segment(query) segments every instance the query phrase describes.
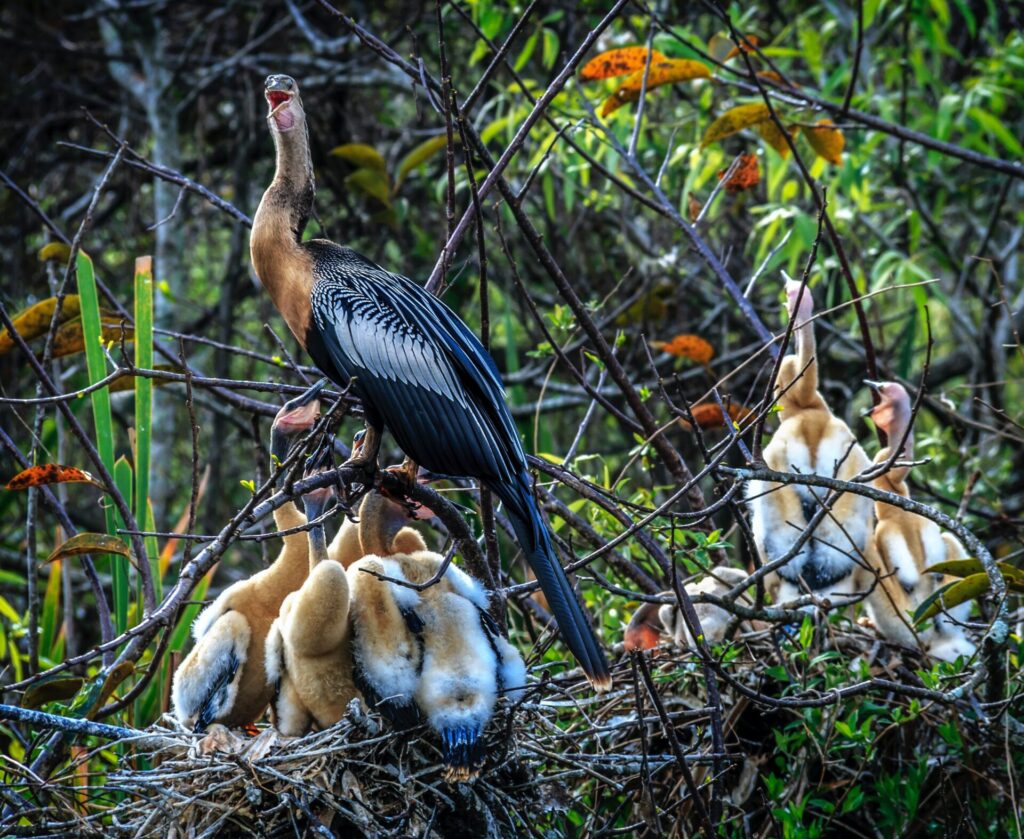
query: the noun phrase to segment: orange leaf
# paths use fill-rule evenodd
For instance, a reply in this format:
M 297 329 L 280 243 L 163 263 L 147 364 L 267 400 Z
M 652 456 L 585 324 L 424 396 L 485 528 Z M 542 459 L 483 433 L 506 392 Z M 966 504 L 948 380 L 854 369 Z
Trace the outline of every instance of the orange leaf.
M 78 482 L 89 483 L 102 488 L 102 484 L 97 481 L 91 474 L 75 467 L 56 464 L 42 464 L 25 469 L 9 480 L 5 488 L 9 490 L 22 490 L 27 488 L 55 483 Z
M 784 159 L 789 156 L 790 148 L 782 132 L 774 122 L 769 121 L 758 124 L 757 130 L 763 140 L 776 150 Z M 788 130 L 793 137 L 799 132 L 799 126 L 790 126 Z
M 751 35 L 744 36 L 745 40 L 738 45 L 731 48 L 723 60 L 728 60 L 739 55 L 741 51 L 745 53 L 749 53 L 753 52 L 753 47 L 759 45 L 759 40 L 757 36 Z
M 604 52 L 587 62 L 580 72 L 580 78 L 585 81 L 598 80 L 643 70 L 646 64 L 648 52 L 645 47 L 628 47 L 615 49 Z M 655 50 L 651 52 L 651 67 L 657 62 L 665 60 L 665 55 Z
M 784 78 L 779 73 L 769 70 L 767 71 L 761 71 L 756 74 L 759 77 L 770 80 L 781 85 L 795 90 L 800 88 L 799 86 L 792 82 Z
M 56 308 L 56 298 L 52 297 L 41 301 L 20 312 L 12 318 L 16 331 L 26 342 L 47 333 L 51 320 Z M 67 321 L 80 316 L 80 303 L 78 295 L 66 295 L 61 310 L 60 323 Z M 6 353 L 17 345 L 7 330 L 3 329 L 0 333 L 0 354 Z
M 845 139 L 841 130 L 835 127 L 831 119 L 824 119 L 817 123 L 818 127 L 809 128 L 805 129 L 805 135 L 809 143 L 817 154 L 829 162 L 839 166 L 842 162 L 842 154 L 845 144 Z
M 650 342 L 651 346 L 678 357 L 686 358 L 700 364 L 708 364 L 714 355 L 714 350 L 711 344 L 700 336 L 691 334 L 679 334 L 667 342 L 655 341 Z
M 678 82 L 710 77 L 710 72 L 706 65 L 696 61 L 681 59 L 662 59 L 656 62 L 652 60 L 648 73 L 647 86 L 648 91 L 660 86 Z M 626 103 L 637 101 L 643 88 L 644 68 L 630 74 L 616 91 L 603 103 L 600 116 L 605 117 Z
M 743 154 L 733 172 L 724 185 L 725 190 L 732 193 L 740 192 L 757 185 L 760 181 L 760 172 L 757 154 Z M 718 174 L 719 181 L 724 178 L 728 170 L 721 170 Z
M 690 192 L 688 196 L 688 212 L 689 218 L 692 223 L 696 222 L 700 215 L 703 205 L 694 193 Z
M 712 143 L 737 133 L 746 128 L 760 124 L 770 119 L 770 113 L 768 107 L 763 103 L 753 103 L 734 107 L 713 121 L 706 131 L 701 143 L 702 149 Z
M 691 407 L 691 413 L 697 426 L 703 429 L 721 428 L 725 426 L 721 409 L 717 402 L 711 403 L 701 403 Z M 732 421 L 738 423 L 751 414 L 750 409 L 734 403 L 728 403 L 726 407 L 726 411 Z M 690 431 L 692 427 L 688 421 L 680 419 L 680 425 Z

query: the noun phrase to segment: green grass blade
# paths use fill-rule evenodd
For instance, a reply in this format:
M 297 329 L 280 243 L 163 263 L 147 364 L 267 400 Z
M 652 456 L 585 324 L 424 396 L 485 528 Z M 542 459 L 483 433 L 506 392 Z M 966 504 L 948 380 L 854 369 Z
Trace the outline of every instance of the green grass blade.
M 100 381 L 108 372 L 102 344 L 101 318 L 92 259 L 80 251 L 77 257 L 77 277 L 89 383 Z M 113 475 L 114 459 L 114 439 L 109 390 L 105 386 L 91 393 L 91 397 L 96 434 L 96 446 L 105 467 Z M 112 536 L 117 532 L 113 506 L 107 505 L 105 509 L 107 530 Z
M 135 464 L 135 497 L 134 512 L 137 519 L 146 530 L 154 530 L 148 496 L 151 466 L 153 391 L 153 379 L 138 377 L 135 381 L 135 417 L 136 439 Z M 134 288 L 135 306 L 134 312 L 135 326 L 134 354 L 136 367 L 153 369 L 153 342 L 154 308 L 152 256 L 137 257 L 135 264 Z M 152 573 L 157 601 L 163 596 L 158 564 L 158 550 L 155 537 L 148 537 L 144 540 Z
M 76 256 L 77 278 L 88 374 L 90 384 L 102 379 L 107 371 L 106 358 L 103 350 L 101 317 L 92 259 L 81 252 Z M 105 386 L 90 394 L 96 435 L 96 446 L 103 464 L 117 482 L 114 466 L 114 438 L 109 389 Z M 109 571 L 113 584 L 115 607 L 115 628 L 119 634 L 127 628 L 127 561 L 122 557 L 102 557 L 95 560 L 99 571 Z M 104 508 L 106 529 L 110 535 L 116 535 L 120 519 L 112 504 L 107 503 Z M 130 492 L 123 496 L 130 499 Z
M 128 625 L 129 601 L 130 597 L 129 560 L 123 556 L 112 556 L 112 574 L 113 580 L 115 623 L 118 632 L 124 632 Z M 131 464 L 122 456 L 114 465 L 113 473 L 116 484 L 123 497 L 127 499 L 132 498 L 133 477 Z M 118 526 L 124 528 L 119 515 L 114 515 Z
M 51 661 L 55 662 L 60 660 L 59 655 L 61 651 L 56 649 L 59 632 L 59 608 L 62 579 L 61 575 L 62 561 L 58 559 L 49 564 L 49 576 L 44 595 L 40 623 L 40 649 L 43 655 Z

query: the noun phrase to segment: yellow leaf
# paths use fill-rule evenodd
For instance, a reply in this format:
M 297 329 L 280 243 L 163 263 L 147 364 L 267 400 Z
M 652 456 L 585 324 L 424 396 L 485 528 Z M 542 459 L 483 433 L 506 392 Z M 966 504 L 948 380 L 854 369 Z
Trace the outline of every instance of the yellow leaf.
M 58 358 L 84 351 L 85 346 L 82 322 L 80 317 L 64 323 L 59 327 L 54 337 L 53 348 L 53 357 Z M 101 318 L 101 343 L 111 346 L 121 341 L 123 333 L 124 340 L 130 342 L 134 340 L 134 329 L 126 323 L 122 326 L 120 318 L 108 316 L 104 314 Z
M 790 148 L 782 132 L 774 122 L 769 121 L 758 124 L 757 129 L 763 140 L 776 150 L 783 158 L 787 157 L 790 151 Z M 799 130 L 798 126 L 790 126 L 789 131 L 794 137 Z
M 112 553 L 130 557 L 130 550 L 126 543 L 117 537 L 100 533 L 84 532 L 75 535 L 63 543 L 51 553 L 45 562 L 51 562 L 55 559 L 84 554 L 99 553 L 107 554 Z
M 345 182 L 350 188 L 358 189 L 367 195 L 376 199 L 386 206 L 390 206 L 390 190 L 386 174 L 380 170 L 365 168 L 360 168 L 346 177 Z
M 15 315 L 12 321 L 18 333 L 27 341 L 47 333 L 56 305 L 56 298 L 52 297 L 41 301 Z M 80 316 L 80 303 L 78 295 L 68 295 L 64 298 L 60 321 L 62 323 Z M 15 347 L 15 340 L 5 328 L 0 333 L 0 355 L 8 352 Z
M 39 249 L 38 258 L 40 262 L 55 260 L 66 264 L 70 257 L 71 247 L 61 242 L 51 242 Z
M 663 59 L 657 62 L 652 61 L 648 74 L 647 91 L 666 84 L 710 77 L 710 72 L 706 65 L 696 61 L 681 59 Z M 629 75 L 618 89 L 603 103 L 600 116 L 605 117 L 616 110 L 624 104 L 638 100 L 643 86 L 644 68 Z
M 701 143 L 702 149 L 712 143 L 737 133 L 746 128 L 757 125 L 771 118 L 768 107 L 763 103 L 753 103 L 734 107 L 727 111 L 715 120 L 707 129 Z
M 707 46 L 707 52 L 716 60 L 721 62 L 725 60 L 734 47 L 733 41 L 719 33 L 715 33 L 709 40 Z
M 340 157 L 359 167 L 375 170 L 382 172 L 386 171 L 386 163 L 382 155 L 374 147 L 364 144 L 350 143 L 337 146 L 330 151 L 330 155 Z
M 445 148 L 447 144 L 447 134 L 440 134 L 423 142 L 410 151 L 402 160 L 398 168 L 396 176 L 395 191 L 399 188 L 411 171 L 424 163 L 434 155 Z M 457 134 L 452 138 L 458 141 Z
M 823 119 L 816 124 L 821 127 L 806 128 L 804 133 L 810 145 L 819 156 L 836 165 L 842 165 L 842 154 L 845 144 L 845 139 L 841 130 L 835 127 L 831 119 Z
M 643 70 L 647 61 L 648 50 L 640 46 L 614 49 L 604 52 L 587 62 L 580 72 L 580 78 L 585 81 L 598 80 Z M 651 52 L 651 66 L 657 62 L 666 60 L 665 55 L 655 50 Z

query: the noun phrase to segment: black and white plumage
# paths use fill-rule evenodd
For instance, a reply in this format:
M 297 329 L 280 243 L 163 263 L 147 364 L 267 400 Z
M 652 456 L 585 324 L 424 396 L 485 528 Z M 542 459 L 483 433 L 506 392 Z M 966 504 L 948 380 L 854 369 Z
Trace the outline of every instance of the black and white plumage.
M 386 427 L 409 458 L 436 473 L 478 479 L 501 500 L 568 646 L 598 691 L 611 688 L 611 676 L 601 647 L 557 557 L 533 496 L 525 454 L 508 407 L 498 369 L 475 335 L 450 308 L 418 284 L 383 269 L 352 250 L 325 240 L 300 241 L 313 198 L 313 176 L 304 111 L 295 81 L 285 75 L 267 78 L 268 123 L 277 148 L 277 170 L 254 218 L 251 246 L 254 269 L 295 335 L 327 376 L 343 387 L 349 385 L 361 399 L 372 434 L 367 461 L 375 461 L 380 434 Z
M 370 427 L 389 429 L 406 455 L 433 472 L 479 479 L 501 499 L 569 647 L 597 686 L 610 685 L 610 676 L 602 651 L 565 574 L 557 561 L 545 526 L 533 498 L 525 455 L 507 405 L 499 370 L 472 331 L 442 301 L 411 280 L 388 272 L 353 251 L 321 239 L 304 244 L 313 259 L 312 320 L 306 336 L 306 347 L 322 371 L 342 385 L 354 379 L 353 388 L 362 401 Z

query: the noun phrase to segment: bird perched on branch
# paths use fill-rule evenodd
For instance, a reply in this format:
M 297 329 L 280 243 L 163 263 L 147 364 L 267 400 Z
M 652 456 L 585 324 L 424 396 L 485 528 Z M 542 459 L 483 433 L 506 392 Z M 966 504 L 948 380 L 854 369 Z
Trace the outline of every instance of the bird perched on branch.
M 795 353 L 783 358 L 775 384 L 775 395 L 781 411 L 781 424 L 764 450 L 764 460 L 772 470 L 822 475 L 848 481 L 871 464 L 848 426 L 833 414 L 818 389 L 818 367 L 813 321 L 813 301 L 810 289 L 792 279 L 786 283 L 789 317 L 795 321 Z M 857 579 L 854 571 L 868 546 L 874 520 L 871 500 L 848 492 L 840 497 L 791 559 L 779 568 L 769 586 L 777 603 L 788 601 L 808 591 L 824 595 L 849 594 L 856 590 Z M 747 503 L 751 510 L 751 525 L 758 550 L 765 563 L 784 557 L 792 548 L 826 498 L 826 492 L 806 485 L 751 481 L 747 488 Z
M 314 723 L 321 729 L 328 727 L 342 718 L 351 700 L 359 696 L 353 678 L 349 615 L 350 593 L 346 571 L 340 563 L 329 558 L 323 522 L 317 522 L 308 531 L 309 553 L 309 575 L 301 587 L 287 596 L 269 632 L 266 648 L 266 670 L 268 683 L 276 688 L 271 705 L 275 727 L 286 736 L 302 736 Z M 309 522 L 314 522 L 322 516 L 333 493 L 330 487 L 310 491 L 303 497 Z
M 883 502 L 875 502 L 875 513 L 878 521 L 873 536 L 875 564 L 879 582 L 867 600 L 868 612 L 879 631 L 888 639 L 907 646 L 918 646 L 919 640 L 933 656 L 947 660 L 973 654 L 975 647 L 966 636 L 961 625 L 970 612 L 970 603 L 963 603 L 935 617 L 933 629 L 915 633 L 908 616 L 942 585 L 953 578 L 927 571 L 929 567 L 941 562 L 967 558 L 963 546 L 952 534 L 942 531 L 936 523 L 917 514 Z M 901 462 L 913 459 L 912 406 L 908 392 L 899 383 L 866 381 L 880 399 L 870 413 L 876 425 L 886 435 L 890 445 L 879 451 L 874 460 L 876 465 L 889 463 L 895 447 L 903 445 L 890 468 L 873 481 L 875 488 L 910 498 L 907 477 L 911 467 Z
M 265 644 L 268 632 L 285 597 L 304 583 L 309 569 L 307 538 L 299 532 L 284 536 L 280 554 L 270 567 L 230 586 L 196 618 L 192 628 L 196 643 L 175 673 L 172 690 L 173 712 L 182 723 L 202 733 L 213 721 L 231 727 L 251 725 L 264 713 L 273 695 L 273 687 L 268 685 L 265 668 Z M 272 425 L 271 458 L 283 463 L 293 440 L 312 426 L 319 413 L 318 394 L 324 383 L 320 383 L 281 408 Z M 291 500 L 273 511 L 277 529 L 285 531 L 306 525 L 307 518 Z
M 695 648 L 694 639 L 677 603 L 663 603 L 645 602 L 634 613 L 624 634 L 624 646 L 627 651 L 648 650 L 661 644 L 663 635 L 671 638 L 678 647 Z M 713 568 L 703 580 L 687 583 L 685 587 L 687 593 L 692 597 L 704 594 L 723 596 L 731 589 L 748 578 L 747 572 L 737 568 L 720 566 Z M 725 609 L 712 603 L 695 603 L 694 607 L 705 639 L 709 643 L 717 643 L 723 640 L 727 627 L 734 616 Z M 668 591 L 661 594 L 674 597 L 674 592 Z
M 437 473 L 477 479 L 500 499 L 546 596 L 564 639 L 597 691 L 611 688 L 611 676 L 601 647 L 557 557 L 532 492 L 524 451 L 505 399 L 500 373 L 478 339 L 450 308 L 418 284 L 383 269 L 352 250 L 322 239 L 301 241 L 312 207 L 315 191 L 305 114 L 296 82 L 288 76 L 272 75 L 266 79 L 265 94 L 269 107 L 268 124 L 276 146 L 276 173 L 255 214 L 251 238 L 253 268 L 300 344 L 308 351 L 319 368 L 338 385 L 350 385 L 363 404 L 367 426 L 366 444 L 348 465 L 375 470 L 382 432 L 387 428 L 410 460 Z M 416 475 L 414 465 L 407 463 L 409 481 Z
M 526 671 L 518 651 L 505 639 L 487 611 L 488 596 L 480 584 L 451 564 L 436 583 L 419 591 L 407 584 L 422 586 L 439 576 L 444 558 L 427 550 L 417 530 L 402 526 L 406 516 L 401 506 L 372 491 L 365 497 L 359 512 L 359 537 L 365 556 L 349 568 L 352 602 L 352 627 L 356 682 L 368 703 L 401 728 L 411 726 L 423 719 L 439 734 L 448 781 L 467 781 L 476 775 L 484 759 L 482 735 L 500 693 L 512 696 L 525 686 Z

